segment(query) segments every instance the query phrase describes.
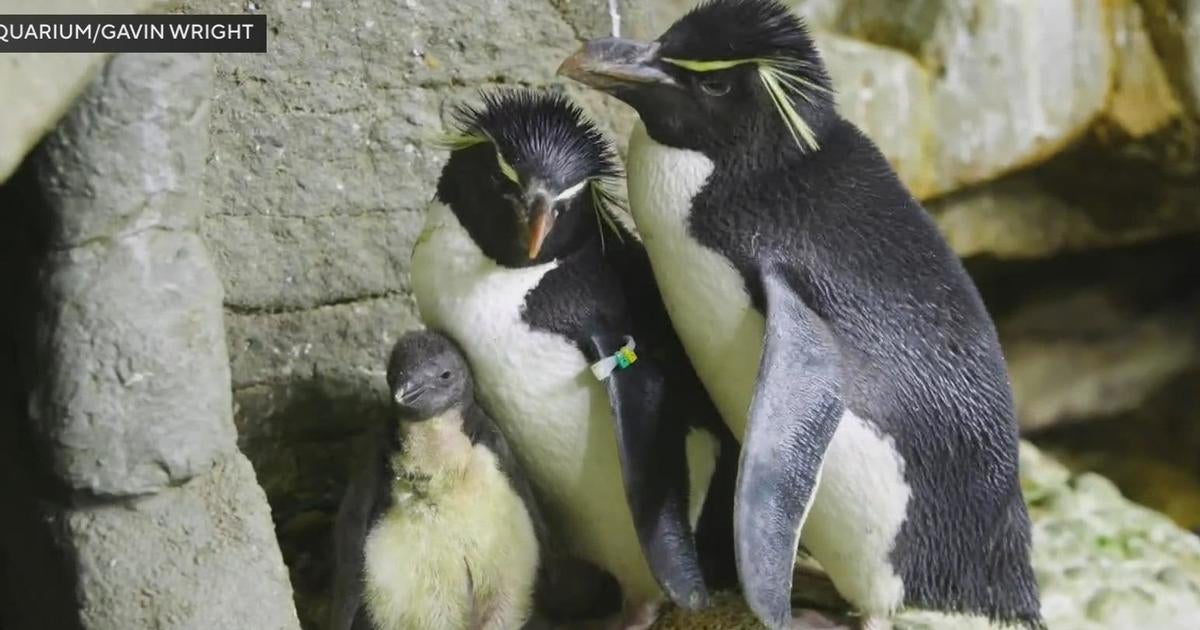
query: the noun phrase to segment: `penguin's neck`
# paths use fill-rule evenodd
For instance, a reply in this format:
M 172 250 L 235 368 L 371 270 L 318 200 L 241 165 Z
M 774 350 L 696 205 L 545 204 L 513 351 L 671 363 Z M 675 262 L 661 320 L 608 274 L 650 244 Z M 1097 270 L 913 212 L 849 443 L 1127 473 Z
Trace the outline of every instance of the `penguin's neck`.
M 400 423 L 397 439 L 399 448 L 388 455 L 387 470 L 391 477 L 392 494 L 396 503 L 419 502 L 429 502 L 447 488 L 458 483 L 466 476 L 471 460 L 473 445 L 463 426 L 463 409 L 452 408 L 432 418 L 416 423 Z

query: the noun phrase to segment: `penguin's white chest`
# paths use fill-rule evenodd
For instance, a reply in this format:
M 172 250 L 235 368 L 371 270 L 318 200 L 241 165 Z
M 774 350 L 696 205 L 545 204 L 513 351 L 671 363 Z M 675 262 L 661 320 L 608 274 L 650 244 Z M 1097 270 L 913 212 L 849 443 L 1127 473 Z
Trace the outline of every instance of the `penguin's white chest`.
M 687 230 L 692 202 L 713 173 L 714 163 L 701 153 L 664 146 L 651 139 L 639 121 L 631 135 L 627 165 L 630 208 L 643 239 L 671 319 L 697 371 L 730 429 L 741 440 L 756 385 L 765 331 L 764 319 L 752 305 L 742 276 L 727 258 L 697 241 Z M 832 577 L 842 594 L 862 609 L 873 613 L 895 609 L 903 602 L 903 586 L 888 557 L 904 519 L 911 491 L 904 478 L 904 462 L 891 439 L 849 410 L 844 415 L 826 453 L 819 486 L 801 534 L 801 539 Z
M 726 257 L 700 244 L 687 232 L 692 197 L 701 190 L 713 171 L 713 163 L 701 153 L 666 147 L 649 138 L 639 122 L 629 143 L 628 180 L 630 207 L 648 253 L 668 311 L 692 361 L 728 425 L 738 438 L 742 435 L 756 379 L 764 333 L 764 320 L 752 306 L 742 277 Z
M 477 384 L 476 391 L 509 438 L 518 448 L 519 455 L 534 477 L 557 477 L 564 489 L 581 476 L 575 464 L 585 456 L 589 419 L 606 413 L 603 391 L 584 380 L 589 368 L 582 354 L 564 337 L 532 329 L 522 318 L 525 298 L 558 263 L 552 262 L 525 268 L 504 268 L 485 256 L 446 205 L 435 201 L 429 208 L 425 228 L 414 249 L 412 260 L 412 286 L 422 319 L 429 328 L 446 333 L 460 345 L 469 362 Z
M 436 202 L 430 206 L 425 229 L 413 251 L 412 286 L 424 323 L 454 339 L 462 348 L 472 368 L 480 398 L 502 428 L 524 468 L 544 501 L 552 524 L 563 529 L 576 552 L 614 573 L 634 599 L 651 600 L 661 596 L 641 552 L 626 501 L 612 416 L 606 392 L 590 373 L 588 362 L 576 346 L 562 336 L 531 328 L 521 317 L 526 295 L 556 266 L 555 262 L 520 269 L 504 268 L 485 256 L 446 205 Z

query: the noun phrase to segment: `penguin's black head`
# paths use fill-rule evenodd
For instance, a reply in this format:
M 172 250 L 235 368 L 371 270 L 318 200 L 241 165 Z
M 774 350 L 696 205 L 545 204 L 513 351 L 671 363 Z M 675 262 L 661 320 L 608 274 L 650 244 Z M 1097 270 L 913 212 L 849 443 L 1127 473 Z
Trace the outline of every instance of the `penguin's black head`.
M 456 113 L 457 130 L 451 139 L 452 153 L 439 181 L 437 197 L 451 207 L 484 254 L 509 267 L 527 266 L 562 257 L 597 235 L 597 216 L 612 199 L 608 185 L 622 174 L 610 144 L 578 107 L 561 95 L 523 90 L 484 93 L 481 107 L 461 106 Z
M 747 143 L 775 143 L 781 138 L 806 151 L 817 150 L 823 129 L 835 115 L 831 83 L 819 54 L 801 18 L 777 0 L 707 0 L 682 17 L 654 42 L 645 43 L 619 38 L 606 38 L 589 41 L 581 50 L 564 61 L 558 72 L 619 98 L 636 109 L 653 139 L 670 146 L 708 152 L 746 148 Z
M 468 365 L 456 346 L 446 337 L 430 331 L 417 331 L 404 334 L 392 348 L 387 370 L 387 381 L 395 410 L 400 420 L 416 422 L 429 419 L 469 401 L 472 395 L 472 382 Z

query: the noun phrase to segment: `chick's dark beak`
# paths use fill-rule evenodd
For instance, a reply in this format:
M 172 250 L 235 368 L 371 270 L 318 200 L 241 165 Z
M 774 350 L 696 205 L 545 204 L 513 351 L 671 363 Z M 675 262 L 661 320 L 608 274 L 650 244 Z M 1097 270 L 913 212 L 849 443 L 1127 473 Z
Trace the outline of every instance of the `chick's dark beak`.
M 622 87 L 630 87 L 641 84 L 652 84 L 675 85 L 674 79 L 660 68 L 657 53 L 659 46 L 657 42 L 645 43 L 626 39 L 610 37 L 590 40 L 577 52 L 563 61 L 558 70 L 558 74 L 566 76 L 594 88 L 606 91 Z
M 529 260 L 533 260 L 537 258 L 547 235 L 554 226 L 554 218 L 550 199 L 544 194 L 539 193 L 535 195 L 529 207 L 528 222 L 527 252 Z
M 426 391 L 426 387 L 418 385 L 404 384 L 393 391 L 393 400 L 397 403 L 403 405 L 409 405 L 416 401 Z

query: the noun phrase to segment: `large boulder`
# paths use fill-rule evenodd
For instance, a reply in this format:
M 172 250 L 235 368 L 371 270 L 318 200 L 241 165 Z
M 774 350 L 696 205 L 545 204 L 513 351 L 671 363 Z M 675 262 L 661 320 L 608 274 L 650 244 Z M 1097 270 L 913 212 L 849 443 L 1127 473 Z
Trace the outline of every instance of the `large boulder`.
M 23 53 L 0 55 L 0 93 L 21 96 L 0 100 L 0 183 L 8 178 L 27 153 L 67 110 L 72 102 L 108 55 L 102 54 L 50 54 Z M 4 4 L 3 12 L 13 14 L 112 13 L 135 13 L 152 9 L 165 4 L 167 0 L 12 0 Z
M 837 27 L 844 33 L 907 50 L 935 77 L 931 85 L 935 142 L 932 158 L 937 191 L 944 192 L 985 181 L 1021 167 L 1043 161 L 1081 135 L 1107 105 L 1114 65 L 1114 52 L 1108 26 L 1110 19 L 1108 3 L 1050 0 L 1026 2 L 955 0 L 947 2 L 919 1 L 898 12 L 891 4 L 867 0 L 846 0 Z
M 5 358 L 3 459 L 26 479 L 0 488 L 6 503 L 16 496 L 19 517 L 0 523 L 6 624 L 11 611 L 14 630 L 49 627 L 109 630 L 152 627 L 167 630 L 238 627 L 296 630 L 299 624 L 264 494 L 236 444 L 220 281 L 196 228 L 204 209 L 200 192 L 208 153 L 209 100 L 212 92 L 211 56 L 194 54 L 114 55 L 1 195 L 7 201 L 3 237 L 5 294 L 17 295 L 7 310 L 0 345 L 18 350 Z

